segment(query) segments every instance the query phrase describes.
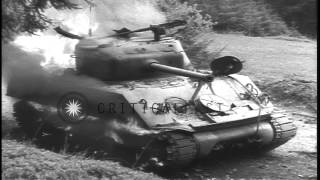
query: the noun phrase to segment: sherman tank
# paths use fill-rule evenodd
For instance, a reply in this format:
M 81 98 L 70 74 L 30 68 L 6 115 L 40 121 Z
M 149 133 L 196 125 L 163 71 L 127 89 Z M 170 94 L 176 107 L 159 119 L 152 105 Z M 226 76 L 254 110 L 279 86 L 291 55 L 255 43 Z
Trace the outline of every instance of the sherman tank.
M 54 30 L 65 37 L 79 40 L 74 53 L 76 69 L 66 69 L 64 74 L 56 75 L 44 75 L 31 86 L 23 87 L 16 83 L 10 83 L 18 80 L 26 82 L 30 81 L 27 77 L 17 75 L 12 77 L 8 84 L 8 95 L 22 99 L 14 105 L 14 115 L 18 123 L 28 135 L 38 138 L 51 137 L 46 139 L 46 143 L 54 143 L 61 139 L 78 144 L 101 145 L 119 144 L 129 149 L 135 149 L 138 153 L 138 162 L 152 162 L 155 166 L 168 167 L 183 167 L 191 163 L 195 160 L 209 156 L 212 152 L 239 145 L 250 148 L 253 152 L 262 152 L 271 150 L 285 143 L 295 136 L 297 128 L 283 111 L 276 109 L 270 101 L 269 96 L 258 88 L 248 76 L 237 74 L 242 70 L 243 62 L 232 56 L 225 56 L 209 61 L 208 70 L 198 70 L 194 69 L 179 40 L 165 36 L 165 30 L 176 26 L 185 25 L 184 21 L 177 20 L 170 23 L 160 24 L 137 30 L 130 30 L 126 28 L 116 30 L 114 34 L 103 37 L 88 36 L 84 37 L 72 34 L 59 27 Z M 138 37 L 133 34 L 146 31 L 153 31 L 154 37 Z M 18 93 L 17 89 L 27 89 L 22 93 Z M 87 83 L 89 79 L 95 79 L 93 83 Z

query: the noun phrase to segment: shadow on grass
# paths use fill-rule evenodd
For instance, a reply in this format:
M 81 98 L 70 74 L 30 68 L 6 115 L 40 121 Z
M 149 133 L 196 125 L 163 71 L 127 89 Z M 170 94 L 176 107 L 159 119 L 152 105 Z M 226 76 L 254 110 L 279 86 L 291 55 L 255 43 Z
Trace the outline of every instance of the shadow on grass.
M 2 120 L 2 139 L 14 140 L 18 142 L 24 143 L 31 144 L 36 147 L 48 150 L 56 153 L 72 155 L 80 156 L 91 159 L 100 160 L 109 160 L 117 162 L 127 167 L 131 167 L 131 166 L 135 161 L 136 149 L 129 150 L 123 147 L 112 142 L 106 143 L 107 142 L 102 143 L 97 141 L 90 141 L 83 137 L 78 137 L 78 138 L 91 143 L 82 143 L 78 141 L 74 141 L 70 138 L 63 132 L 55 132 L 55 134 L 48 134 L 36 135 L 32 137 L 26 134 L 23 129 L 19 127 L 15 121 L 4 118 Z

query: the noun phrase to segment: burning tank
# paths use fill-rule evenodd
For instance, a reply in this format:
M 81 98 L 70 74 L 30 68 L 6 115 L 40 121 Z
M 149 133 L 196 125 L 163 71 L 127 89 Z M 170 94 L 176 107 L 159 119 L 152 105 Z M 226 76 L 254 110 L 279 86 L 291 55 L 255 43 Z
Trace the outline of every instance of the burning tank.
M 285 143 L 295 136 L 297 128 L 285 114 L 274 107 L 266 93 L 261 92 L 249 77 L 237 74 L 241 71 L 243 64 L 238 58 L 230 56 L 221 57 L 211 61 L 208 70 L 194 70 L 179 41 L 173 38 L 165 36 L 165 30 L 176 26 L 185 25 L 184 21 L 177 20 L 170 23 L 160 24 L 137 30 L 130 30 L 126 28 L 116 30 L 114 35 L 99 37 L 92 36 L 82 37 L 65 31 L 59 27 L 54 30 L 67 38 L 80 39 L 75 48 L 76 69 L 66 69 L 64 73 L 59 75 L 46 76 L 38 80 L 35 87 L 26 86 L 22 87 L 13 82 L 19 79 L 28 82 L 29 78 L 21 76 L 14 76 L 8 83 L 8 95 L 22 99 L 14 105 L 14 114 L 18 122 L 28 135 L 39 138 L 44 137 L 52 137 L 45 141 L 52 144 L 59 139 L 64 139 L 81 144 L 96 144 L 101 145 L 113 142 L 137 151 L 139 162 L 152 162 L 155 166 L 176 167 L 181 167 L 189 164 L 197 159 L 205 157 L 215 151 L 240 144 L 257 152 L 271 150 Z M 155 37 L 133 37 L 134 32 L 152 31 Z M 30 89 L 21 94 L 16 92 L 18 88 Z M 88 78 L 95 79 L 95 83 L 85 83 Z M 35 91 L 31 89 L 42 89 L 42 91 Z

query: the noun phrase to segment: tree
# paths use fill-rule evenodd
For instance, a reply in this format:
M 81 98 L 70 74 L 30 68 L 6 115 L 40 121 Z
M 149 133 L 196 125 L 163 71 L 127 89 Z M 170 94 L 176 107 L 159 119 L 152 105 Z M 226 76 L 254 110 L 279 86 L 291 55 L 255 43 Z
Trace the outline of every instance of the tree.
M 265 0 L 265 2 L 269 3 L 281 16 L 285 21 L 287 24 L 293 28 L 295 28 L 301 33 L 308 36 L 312 37 L 317 38 L 317 1 L 315 0 L 276 0 L 278 1 L 270 0 Z
M 172 33 L 170 33 L 170 30 L 167 30 L 167 34 L 171 36 L 175 36 L 177 39 L 181 40 L 183 45 L 184 49 L 192 60 L 193 65 L 199 67 L 205 64 L 207 68 L 207 64 L 205 63 L 208 58 L 208 53 L 203 49 L 207 46 L 209 42 L 196 42 L 195 36 L 208 32 L 212 32 L 212 26 L 213 24 L 210 15 L 201 13 L 196 4 L 191 5 L 187 2 L 181 2 L 177 0 L 156 0 L 161 11 L 165 14 L 168 21 L 170 21 L 178 19 L 187 21 L 187 25 L 181 28 L 180 26 L 178 30 L 172 29 Z
M 73 0 L 2 0 L 2 41 L 7 42 L 13 40 L 15 36 L 21 33 L 26 33 L 33 34 L 38 30 L 42 31 L 46 29 L 51 22 L 49 18 L 44 15 L 44 11 L 49 8 L 54 8 L 59 10 L 66 9 L 78 9 L 79 7 L 77 3 L 71 2 Z M 92 3 L 88 0 L 83 0 L 89 3 Z
M 227 32 L 231 31 L 240 32 L 250 36 L 269 36 L 285 34 L 290 35 L 292 34 L 291 30 L 281 18 L 269 5 L 270 4 L 264 2 L 264 0 L 183 0 L 185 1 L 194 4 L 194 3 L 198 4 L 199 9 L 204 10 L 201 12 L 211 15 L 213 22 L 215 23 L 213 29 L 219 32 Z

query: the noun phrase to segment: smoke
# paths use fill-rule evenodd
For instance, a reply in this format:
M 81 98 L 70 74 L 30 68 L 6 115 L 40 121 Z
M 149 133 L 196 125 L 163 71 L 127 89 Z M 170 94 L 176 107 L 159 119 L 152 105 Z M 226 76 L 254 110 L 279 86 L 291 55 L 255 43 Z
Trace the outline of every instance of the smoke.
M 81 9 L 77 10 L 68 10 L 58 11 L 54 9 L 50 9 L 46 11 L 46 15 L 57 23 L 54 25 L 61 25 L 67 28 L 71 32 L 75 34 L 84 35 L 88 35 L 89 28 L 93 28 L 92 29 L 93 34 L 98 36 L 105 35 L 112 33 L 114 29 L 120 29 L 124 27 L 131 29 L 142 28 L 147 27 L 151 24 L 155 24 L 164 23 L 166 20 L 165 16 L 158 8 L 155 1 L 145 0 L 108 0 L 94 1 L 94 5 L 92 6 L 81 0 L 75 2 L 80 5 Z
M 165 22 L 166 18 L 156 7 L 153 1 L 147 0 L 134 0 L 130 1 L 124 0 L 106 0 L 97 2 L 95 14 L 96 21 L 100 24 L 96 31 L 97 34 L 104 34 L 109 32 L 114 29 L 120 29 L 124 27 L 131 29 L 142 28 L 147 27 L 151 24 L 157 24 Z
M 154 135 L 159 133 L 156 131 L 151 130 L 147 130 L 143 128 L 139 124 L 138 120 L 133 117 L 127 117 L 126 121 L 119 121 L 119 119 L 114 119 L 107 121 L 106 122 L 106 127 L 105 136 L 112 138 L 114 141 L 120 144 L 129 143 L 135 143 L 133 142 L 132 141 L 134 135 L 136 141 L 140 137 L 142 137 L 146 135 Z
M 14 92 L 14 95 L 18 97 L 35 94 L 40 95 L 49 95 L 71 85 L 75 86 L 79 85 L 87 87 L 100 86 L 105 85 L 103 82 L 89 77 L 81 76 L 65 76 L 62 78 L 58 76 L 62 73 L 65 68 L 74 68 L 75 64 L 75 59 L 70 56 L 73 55 L 74 47 L 78 41 L 62 37 L 52 30 L 52 28 L 59 25 L 68 31 L 75 34 L 87 36 L 90 27 L 94 36 L 103 36 L 113 33 L 112 30 L 126 27 L 130 29 L 142 28 L 147 27 L 151 24 L 158 24 L 166 21 L 165 17 L 157 8 L 153 1 L 143 0 L 111 0 L 95 1 L 95 6 L 90 10 L 89 5 L 79 0 L 75 2 L 80 3 L 83 8 L 78 10 L 68 10 L 58 11 L 54 9 L 48 9 L 45 13 L 48 17 L 54 20 L 52 27 L 46 31 L 35 33 L 38 35 L 22 35 L 16 38 L 13 43 L 2 46 L 2 59 L 3 76 L 8 83 L 8 92 Z M 134 134 L 140 136 L 151 133 L 153 133 L 140 127 L 136 120 L 129 119 L 127 122 L 120 122 L 116 120 L 109 121 L 106 126 L 106 136 L 111 136 L 117 143 L 123 143 L 124 139 L 119 135 L 128 134 Z
M 64 68 L 75 68 L 75 59 L 70 56 L 74 54 L 74 48 L 78 40 L 69 39 L 61 36 L 51 29 L 46 30 L 48 31 L 39 32 L 35 35 L 30 36 L 24 35 L 17 37 L 13 43 L 2 48 L 4 58 L 3 67 L 6 79 L 17 79 L 11 82 L 15 90 L 23 94 L 25 92 L 28 94 L 38 92 L 42 94 L 49 90 L 48 82 L 52 81 L 51 77 L 53 73 L 62 73 Z M 151 24 L 164 23 L 165 17 L 157 8 L 153 1 L 141 0 L 133 0 L 129 1 L 121 0 L 112 0 L 94 1 L 95 6 L 91 8 L 87 3 L 81 0 L 75 0 L 74 2 L 79 4 L 82 9 L 76 10 L 66 10 L 58 11 L 52 8 L 47 10 L 45 14 L 54 21 L 53 27 L 60 25 L 70 32 L 81 35 L 87 35 L 89 28 L 92 28 L 93 35 L 101 36 L 113 33 L 112 30 L 124 27 L 131 29 L 148 27 Z M 71 77 L 66 79 L 72 84 L 95 85 L 102 84 L 99 81 L 91 78 L 77 77 Z M 65 85 L 60 84 L 61 88 Z
M 94 6 L 91 6 L 83 0 L 74 0 L 75 3 L 79 4 L 81 9 L 67 10 L 57 10 L 53 8 L 48 9 L 44 12 L 47 17 L 53 20 L 53 24 L 47 31 L 41 32 L 36 32 L 37 35 L 24 35 L 18 36 L 13 43 L 28 52 L 34 52 L 43 55 L 45 60 L 40 63 L 44 68 L 49 68 L 53 66 L 58 67 L 74 67 L 74 60 L 72 57 L 75 45 L 77 44 L 78 40 L 70 39 L 63 37 L 55 32 L 52 28 L 59 26 L 72 33 L 82 36 L 88 36 L 89 30 L 90 28 L 93 36 L 105 36 L 115 33 L 112 31 L 125 27 L 132 29 L 143 28 L 147 27 L 151 24 L 157 24 L 165 22 L 166 18 L 158 8 L 154 1 L 142 0 L 132 0 L 128 1 L 124 0 L 108 0 L 94 1 Z M 150 33 L 151 35 L 151 32 L 146 32 L 143 34 Z

